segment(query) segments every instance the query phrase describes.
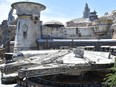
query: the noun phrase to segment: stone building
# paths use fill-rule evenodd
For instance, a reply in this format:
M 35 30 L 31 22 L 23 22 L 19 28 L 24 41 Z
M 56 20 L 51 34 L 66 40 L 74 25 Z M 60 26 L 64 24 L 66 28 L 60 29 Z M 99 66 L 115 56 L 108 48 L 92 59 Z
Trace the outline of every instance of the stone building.
M 10 6 L 12 7 L 9 13 L 8 22 L 8 24 L 3 22 L 1 28 L 1 29 L 5 29 L 5 27 L 9 28 L 11 27 L 7 24 L 14 25 L 12 26 L 17 25 L 17 27 L 15 27 L 16 31 L 14 47 L 15 47 L 15 50 L 19 51 L 21 50 L 36 49 L 38 45 L 40 45 L 42 42 L 42 46 L 44 41 L 45 42 L 44 45 L 48 46 L 45 44 L 49 42 L 55 42 L 60 41 L 57 43 L 59 47 L 61 45 L 60 42 L 64 44 L 65 43 L 68 45 L 66 42 L 70 40 L 70 44 L 73 44 L 73 40 L 82 40 L 99 39 L 111 39 L 112 37 L 114 38 L 116 37 L 115 33 L 115 29 L 111 29 L 111 26 L 116 23 L 113 22 L 116 16 L 115 17 L 115 12 L 111 13 L 113 14 L 109 16 L 109 15 L 102 17 L 98 18 L 97 13 L 96 11 L 90 12 L 90 8 L 89 8 L 87 3 L 86 2 L 85 10 L 83 14 L 83 18 L 79 18 L 73 19 L 70 21 L 66 22 L 68 26 L 64 26 L 62 22 L 51 20 L 53 21 L 49 21 L 43 24 L 42 25 L 42 21 L 40 21 L 40 11 L 44 10 L 46 7 L 43 5 L 37 3 L 27 2 L 18 2 L 20 3 L 15 3 Z M 15 21 L 12 15 L 14 9 L 16 9 L 18 17 Z M 80 45 L 85 45 L 85 43 L 81 44 L 81 42 L 75 41 L 75 45 L 79 45 L 77 44 L 80 43 Z M 5 40 L 6 36 L 2 36 L 3 40 Z M 12 33 L 8 36 L 12 36 L 13 35 Z M 90 44 L 87 45 L 90 45 L 91 44 L 88 42 L 86 42 Z M 4 42 L 2 41 L 2 43 L 6 43 Z M 56 45 L 56 42 L 55 44 L 52 45 Z M 30 5 L 30 6 L 28 5 L 29 3 Z M 12 31 L 12 29 L 9 30 Z M 48 44 L 50 45 L 52 43 Z M 56 39 L 58 40 L 53 40 Z M 8 30 L 7 28 L 6 30 Z M 7 33 L 6 31 L 5 33 Z M 3 26 L 4 25 L 6 26 Z
M 50 21 L 45 23 L 44 24 L 42 27 L 42 38 L 49 39 L 55 39 L 62 38 L 66 38 L 65 35 L 64 26 L 61 22 L 53 20 L 54 21 Z
M 42 39 L 88 39 L 93 38 L 93 28 L 89 27 L 68 27 L 64 26 L 61 22 L 57 21 L 51 21 L 44 23 L 44 24 L 42 28 Z
M 97 12 L 95 11 L 91 12 L 90 12 L 89 16 L 89 20 L 92 21 L 99 19 L 98 18 Z
M 90 12 L 90 9 L 87 3 L 86 2 L 83 14 L 83 18 L 89 18 L 90 21 L 94 21 L 94 20 L 98 19 L 98 16 L 96 11 Z
M 11 5 L 12 9 L 16 9 L 17 14 L 18 16 L 17 25 L 15 38 L 14 51 L 16 52 L 22 50 L 36 49 L 37 45 L 36 40 L 40 38 L 41 38 L 42 20 L 41 22 L 40 19 L 40 12 L 46 8 L 44 5 L 38 3 L 30 2 L 18 2 L 14 3 Z

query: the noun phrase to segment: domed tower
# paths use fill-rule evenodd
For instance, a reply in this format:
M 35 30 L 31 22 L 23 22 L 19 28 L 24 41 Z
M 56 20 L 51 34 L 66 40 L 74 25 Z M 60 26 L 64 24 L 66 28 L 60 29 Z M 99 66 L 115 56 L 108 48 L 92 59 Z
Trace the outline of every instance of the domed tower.
M 64 26 L 61 22 L 54 20 L 44 23 L 42 31 L 42 38 L 49 39 L 59 39 L 64 38 Z
M 15 51 L 28 50 L 35 49 L 37 47 L 36 40 L 40 38 L 41 38 L 41 30 L 42 22 L 40 20 L 40 11 L 44 10 L 46 7 L 43 5 L 38 3 L 30 2 L 15 2 L 17 3 L 13 3 L 11 6 L 14 10 L 15 8 L 18 16 L 17 23 L 16 33 L 15 40 L 14 51 L 17 52 Z

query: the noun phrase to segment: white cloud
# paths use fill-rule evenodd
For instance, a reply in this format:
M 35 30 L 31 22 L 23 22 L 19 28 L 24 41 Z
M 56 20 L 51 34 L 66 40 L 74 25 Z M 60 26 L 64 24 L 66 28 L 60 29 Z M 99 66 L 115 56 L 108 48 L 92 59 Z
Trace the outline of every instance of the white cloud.
M 51 8 L 46 8 L 46 10 L 42 11 L 41 15 L 41 19 L 44 23 L 45 22 L 52 20 L 57 20 L 63 23 L 64 23 L 69 20 L 73 18 L 68 17 L 67 18 L 65 14 L 61 12 L 62 8 L 58 7 L 53 7 Z M 0 23 L 4 20 L 8 18 L 8 14 L 10 10 L 11 6 L 12 3 L 20 1 L 34 1 L 32 2 L 36 1 L 36 2 L 39 0 L 0 0 Z
M 42 11 L 41 15 L 41 19 L 44 23 L 45 22 L 52 20 L 56 20 L 62 22 L 64 24 L 71 19 L 73 19 L 71 17 L 67 17 L 66 14 L 65 14 L 60 11 L 61 9 L 62 8 L 55 7 L 53 8 L 47 8 L 46 10 Z
M 23 1 L 38 1 L 36 0 L 0 0 L 1 3 L 10 3 L 10 4 L 14 2 Z
M 57 17 L 53 16 L 55 17 L 51 16 L 43 15 L 42 14 L 41 19 L 43 22 L 44 23 L 52 20 L 56 20 L 63 23 L 63 24 L 67 23 L 65 22 L 68 21 L 68 19 L 63 17 Z
M 0 25 L 2 21 L 7 19 L 8 18 L 8 14 L 10 10 L 11 6 L 12 3 L 22 1 L 30 1 L 28 0 L 0 0 Z M 35 0 L 30 0 L 33 1 L 37 1 Z
M 2 20 L 7 19 L 8 16 L 7 16 L 10 9 L 10 6 L 4 3 L 3 3 L 1 4 L 0 5 L 0 22 L 1 24 Z

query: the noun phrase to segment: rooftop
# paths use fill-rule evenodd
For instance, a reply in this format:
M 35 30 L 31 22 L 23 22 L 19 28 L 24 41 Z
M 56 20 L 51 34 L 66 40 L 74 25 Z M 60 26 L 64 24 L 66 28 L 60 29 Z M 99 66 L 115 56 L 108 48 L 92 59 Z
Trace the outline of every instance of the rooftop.
M 55 20 L 50 20 L 52 21 L 45 22 L 44 25 L 46 26 L 51 25 L 64 26 L 63 23 L 60 22 Z

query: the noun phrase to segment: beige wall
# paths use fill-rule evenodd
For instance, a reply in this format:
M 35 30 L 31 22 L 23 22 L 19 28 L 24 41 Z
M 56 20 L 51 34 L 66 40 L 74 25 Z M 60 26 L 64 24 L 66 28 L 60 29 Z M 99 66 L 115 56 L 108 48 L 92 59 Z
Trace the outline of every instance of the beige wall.
M 43 25 L 42 34 L 44 37 L 45 39 L 45 35 L 47 37 L 49 35 L 51 37 L 66 38 L 71 38 L 75 39 L 80 38 L 93 38 L 93 28 L 86 27 L 84 28 L 68 27 L 63 27 L 57 28 L 44 26 Z

